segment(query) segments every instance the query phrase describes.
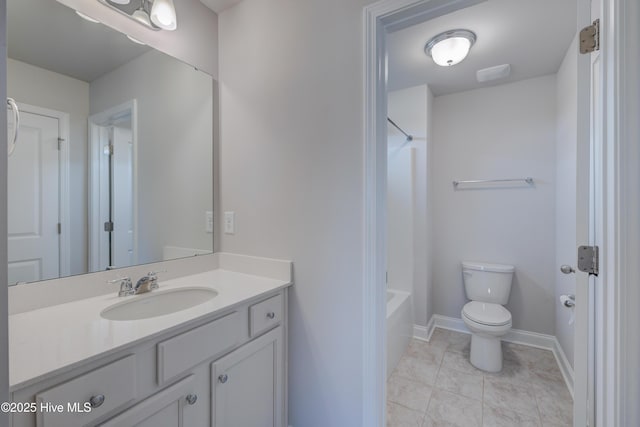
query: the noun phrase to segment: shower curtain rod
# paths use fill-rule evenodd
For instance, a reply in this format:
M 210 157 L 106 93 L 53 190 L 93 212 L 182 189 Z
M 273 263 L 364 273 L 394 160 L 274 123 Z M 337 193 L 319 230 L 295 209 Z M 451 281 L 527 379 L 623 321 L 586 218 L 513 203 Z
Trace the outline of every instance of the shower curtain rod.
M 401 128 L 391 119 L 388 116 L 387 118 L 388 122 L 390 123 L 403 134 L 406 136 L 406 140 L 408 141 L 412 141 L 413 140 L 413 136 L 407 133 Z

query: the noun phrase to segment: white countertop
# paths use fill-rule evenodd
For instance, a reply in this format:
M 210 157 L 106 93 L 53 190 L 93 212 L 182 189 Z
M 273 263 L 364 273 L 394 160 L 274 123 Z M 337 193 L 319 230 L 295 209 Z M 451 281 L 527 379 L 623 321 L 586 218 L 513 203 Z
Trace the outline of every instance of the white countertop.
M 191 308 L 170 314 L 151 318 L 131 321 L 109 321 L 100 316 L 101 311 L 113 304 L 145 295 L 120 298 L 114 293 L 43 308 L 9 316 L 10 389 L 15 390 L 38 381 L 59 371 L 66 371 L 74 366 L 175 328 L 204 317 L 211 317 L 246 301 L 288 286 L 291 282 L 219 269 L 160 282 L 160 291 L 187 286 L 207 287 L 217 291 L 218 295 L 209 301 Z

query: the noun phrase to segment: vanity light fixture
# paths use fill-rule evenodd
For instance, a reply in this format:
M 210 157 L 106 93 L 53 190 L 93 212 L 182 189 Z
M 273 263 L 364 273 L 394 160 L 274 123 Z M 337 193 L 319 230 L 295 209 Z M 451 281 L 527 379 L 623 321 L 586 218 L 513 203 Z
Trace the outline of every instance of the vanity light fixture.
M 162 29 L 172 31 L 177 29 L 177 16 L 173 0 L 97 0 L 151 29 L 156 31 Z
M 432 58 L 437 65 L 444 66 L 453 66 L 465 59 L 476 40 L 476 35 L 471 31 L 464 29 L 457 29 L 444 32 L 437 35 L 430 39 L 425 46 L 425 53 Z
M 154 24 L 163 29 L 172 31 L 177 28 L 176 14 L 173 0 L 154 0 L 151 10 L 151 20 Z
M 146 45 L 147 44 L 129 35 L 126 35 L 127 38 L 133 42 L 137 44 L 144 45 Z
M 90 22 L 95 23 L 99 23 L 101 22 L 83 13 L 76 10 L 75 9 L 75 13 L 82 18 Z

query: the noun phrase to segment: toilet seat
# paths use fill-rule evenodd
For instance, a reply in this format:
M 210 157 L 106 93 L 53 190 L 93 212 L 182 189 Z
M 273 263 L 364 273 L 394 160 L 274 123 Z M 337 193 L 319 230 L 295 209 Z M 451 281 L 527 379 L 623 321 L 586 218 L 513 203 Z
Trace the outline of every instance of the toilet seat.
M 463 316 L 476 323 L 489 326 L 502 326 L 510 324 L 512 319 L 511 313 L 501 305 L 492 303 L 486 303 L 478 301 L 471 301 L 464 306 L 462 312 Z

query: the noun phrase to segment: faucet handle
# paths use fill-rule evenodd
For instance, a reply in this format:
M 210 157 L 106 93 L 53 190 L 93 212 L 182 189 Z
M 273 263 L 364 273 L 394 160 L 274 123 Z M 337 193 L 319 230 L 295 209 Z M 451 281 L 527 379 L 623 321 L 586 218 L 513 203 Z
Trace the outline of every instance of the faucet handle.
M 134 293 L 132 282 L 130 278 L 131 277 L 123 277 L 121 278 L 107 281 L 107 283 L 113 284 L 114 283 L 120 283 L 120 289 L 118 295 L 120 297 L 131 295 Z
M 157 280 L 158 280 L 157 275 L 159 273 L 163 273 L 168 271 L 166 270 L 160 270 L 158 271 L 148 272 L 147 275 L 151 282 L 151 284 L 150 288 L 153 289 L 158 289 L 159 287 Z

